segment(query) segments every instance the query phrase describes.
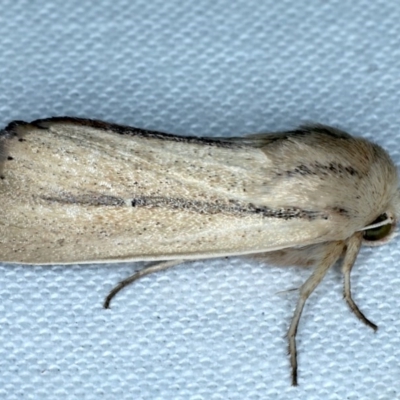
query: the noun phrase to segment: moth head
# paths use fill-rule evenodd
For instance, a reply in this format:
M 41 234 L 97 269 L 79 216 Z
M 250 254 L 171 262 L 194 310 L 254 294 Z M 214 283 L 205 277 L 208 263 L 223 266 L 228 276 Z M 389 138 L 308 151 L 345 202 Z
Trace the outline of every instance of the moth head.
M 394 198 L 389 212 L 389 210 L 381 214 L 373 221 L 368 225 L 361 230 L 363 233 L 363 240 L 364 244 L 371 246 L 377 246 L 385 243 L 391 240 L 395 236 L 395 232 L 396 224 L 397 220 L 400 215 L 400 189 L 398 189 Z
M 386 243 L 394 237 L 394 233 L 396 224 L 396 219 L 391 215 L 387 212 L 380 215 L 369 225 L 365 227 L 361 230 L 363 233 L 363 240 L 364 244 L 371 246 L 377 246 Z

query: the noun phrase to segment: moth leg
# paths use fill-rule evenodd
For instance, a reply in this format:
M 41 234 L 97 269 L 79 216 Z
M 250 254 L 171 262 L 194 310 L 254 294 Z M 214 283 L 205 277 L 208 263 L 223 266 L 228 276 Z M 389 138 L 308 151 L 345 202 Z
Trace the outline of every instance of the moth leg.
M 171 260 L 169 261 L 162 262 L 152 265 L 148 266 L 138 271 L 132 275 L 122 281 L 112 289 L 105 299 L 103 307 L 107 309 L 110 308 L 110 303 L 117 293 L 121 291 L 121 290 L 135 281 L 147 275 L 157 272 L 162 271 L 177 265 L 183 262 L 182 260 Z
M 298 386 L 297 371 L 297 360 L 296 337 L 299 322 L 305 303 L 310 295 L 322 280 L 331 266 L 336 262 L 343 252 L 345 246 L 345 242 L 333 242 L 328 248 L 322 259 L 314 271 L 311 275 L 300 288 L 300 294 L 290 326 L 288 331 L 289 353 L 292 371 L 292 386 Z
M 344 258 L 342 266 L 342 272 L 344 276 L 344 297 L 352 312 L 365 324 L 370 327 L 375 331 L 379 328 L 364 316 L 352 298 L 351 291 L 351 285 L 350 276 L 352 268 L 354 264 L 360 248 L 362 243 L 362 232 L 359 232 L 351 237 L 348 241 L 347 245 L 347 249 Z

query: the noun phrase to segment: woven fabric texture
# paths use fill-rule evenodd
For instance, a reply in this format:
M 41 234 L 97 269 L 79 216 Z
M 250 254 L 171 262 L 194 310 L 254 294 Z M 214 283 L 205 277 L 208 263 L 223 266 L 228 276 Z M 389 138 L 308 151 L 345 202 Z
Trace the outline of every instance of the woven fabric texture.
M 307 399 L 400 399 L 400 241 L 395 239 L 386 246 L 362 250 L 352 276 L 354 297 L 365 314 L 380 327 L 376 334 L 357 320 L 342 300 L 342 283 L 339 268 L 333 268 L 308 302 L 298 332 L 299 368 L 299 388 L 292 388 L 285 336 L 298 295 L 297 291 L 279 292 L 299 287 L 312 271 L 298 268 L 279 268 L 237 258 L 197 261 L 143 279 L 119 294 L 109 310 L 102 309 L 103 298 L 118 281 L 140 268 L 141 264 L 50 266 L 20 266 L 0 264 L 0 399 L 175 399 L 180 400 Z M 14 120 L 28 120 L 59 115 L 86 117 L 179 134 L 238 136 L 254 132 L 290 129 L 307 120 L 329 124 L 375 141 L 387 149 L 400 166 L 400 41 L 400 1 L 337 1 L 209 0 L 193 2 L 150 0 L 77 1 L 3 0 L 0 17 L 0 126 Z

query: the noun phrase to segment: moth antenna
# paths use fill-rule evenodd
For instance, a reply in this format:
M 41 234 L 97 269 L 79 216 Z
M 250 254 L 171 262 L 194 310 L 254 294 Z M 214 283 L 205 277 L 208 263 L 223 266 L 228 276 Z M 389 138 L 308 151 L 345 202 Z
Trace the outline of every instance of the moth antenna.
M 377 228 L 382 226 L 391 224 L 394 222 L 394 218 L 390 216 L 388 216 L 385 220 L 366 226 L 361 229 L 360 229 L 356 232 L 360 232 L 365 231 L 371 229 Z

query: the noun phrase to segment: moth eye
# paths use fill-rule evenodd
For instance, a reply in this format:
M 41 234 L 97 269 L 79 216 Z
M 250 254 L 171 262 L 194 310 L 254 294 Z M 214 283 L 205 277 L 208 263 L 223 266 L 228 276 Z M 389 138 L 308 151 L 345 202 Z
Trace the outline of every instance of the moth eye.
M 393 228 L 393 224 L 389 223 L 378 227 L 369 229 L 364 231 L 363 236 L 364 240 L 371 242 L 378 241 L 383 239 L 389 235 L 392 232 Z M 375 224 L 384 221 L 388 218 L 386 214 L 382 214 L 370 225 Z

